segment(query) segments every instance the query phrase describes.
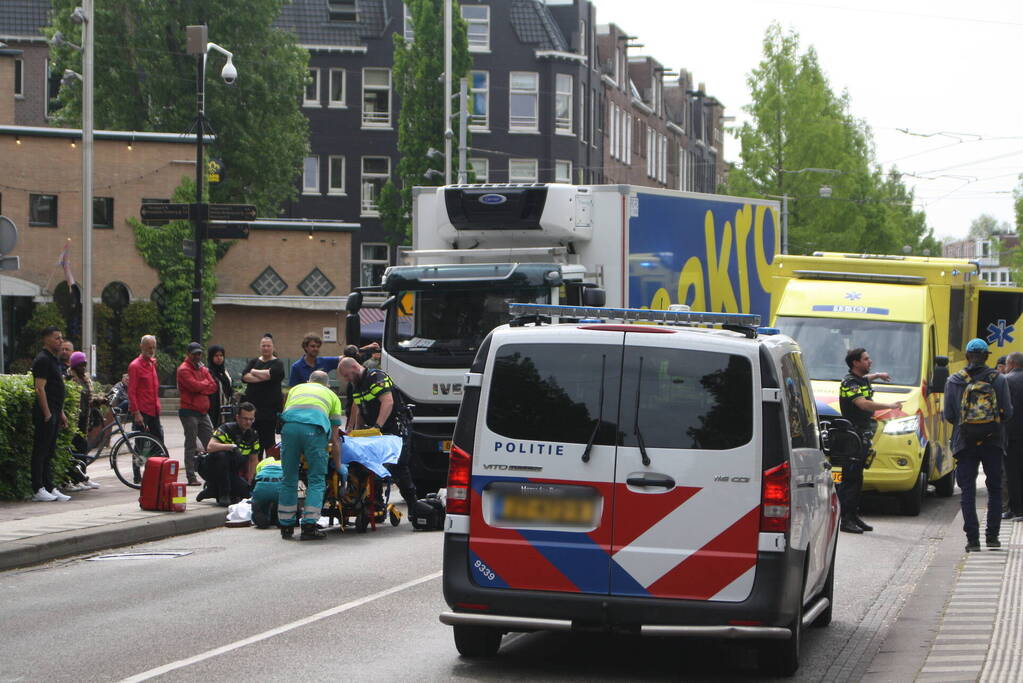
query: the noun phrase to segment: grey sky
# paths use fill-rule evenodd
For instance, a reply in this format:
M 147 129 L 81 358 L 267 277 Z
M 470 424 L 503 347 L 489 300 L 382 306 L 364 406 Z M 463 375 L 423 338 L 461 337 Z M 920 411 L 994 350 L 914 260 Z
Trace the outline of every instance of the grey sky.
M 965 235 L 971 220 L 985 212 L 1014 225 L 1011 191 L 1023 167 L 1023 88 L 1017 71 L 1023 42 L 1023 3 L 1018 0 L 976 0 L 970 4 L 945 0 L 731 0 L 727 2 L 695 2 L 691 0 L 595 0 L 599 23 L 616 23 L 646 46 L 629 54 L 649 54 L 671 68 L 685 68 L 727 107 L 726 113 L 743 120 L 742 106 L 750 100 L 745 78 L 761 59 L 764 30 L 772 20 L 799 32 L 803 49 L 813 44 L 834 91 L 849 90 L 852 114 L 866 121 L 873 131 L 877 160 L 887 168 L 896 163 L 901 171 L 922 177 L 905 177 L 938 237 Z M 728 161 L 739 161 L 739 143 L 729 136 L 724 153 Z

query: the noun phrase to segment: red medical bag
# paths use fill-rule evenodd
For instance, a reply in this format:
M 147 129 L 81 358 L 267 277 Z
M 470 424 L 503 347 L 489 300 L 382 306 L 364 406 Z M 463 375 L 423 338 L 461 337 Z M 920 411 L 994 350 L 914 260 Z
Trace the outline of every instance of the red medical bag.
M 166 496 L 165 485 L 176 482 L 180 462 L 164 457 L 151 457 L 146 462 L 143 475 L 139 499 L 140 508 L 144 510 L 153 511 L 170 510 L 170 499 L 165 500 Z

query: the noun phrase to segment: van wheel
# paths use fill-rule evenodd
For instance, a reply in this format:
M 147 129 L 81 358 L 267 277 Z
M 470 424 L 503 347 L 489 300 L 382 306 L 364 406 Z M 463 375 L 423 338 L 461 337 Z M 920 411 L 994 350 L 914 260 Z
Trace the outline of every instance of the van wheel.
M 900 507 L 902 514 L 909 516 L 918 516 L 921 512 L 927 487 L 928 468 L 928 464 L 925 460 L 922 464 L 917 476 L 916 481 L 912 489 L 900 494 Z
M 466 625 L 453 625 L 455 646 L 461 656 L 468 658 L 490 658 L 496 655 L 500 647 L 503 634 L 500 630 L 489 627 Z
M 945 498 L 950 497 L 954 494 L 956 470 L 954 466 L 951 471 L 936 481 L 935 484 L 936 496 Z
M 801 644 L 803 608 L 802 599 L 803 592 L 801 589 L 797 596 L 797 610 L 789 629 L 792 635 L 789 639 L 783 641 L 777 640 L 769 640 L 760 644 L 759 655 L 759 662 L 762 672 L 769 675 L 787 677 L 794 675 L 799 666 L 799 657 Z
M 820 597 L 825 598 L 829 601 L 828 607 L 816 618 L 812 624 L 813 628 L 823 628 L 829 626 L 832 620 L 834 601 L 834 585 L 836 554 L 837 547 L 832 553 L 831 563 L 824 587 L 821 592 Z

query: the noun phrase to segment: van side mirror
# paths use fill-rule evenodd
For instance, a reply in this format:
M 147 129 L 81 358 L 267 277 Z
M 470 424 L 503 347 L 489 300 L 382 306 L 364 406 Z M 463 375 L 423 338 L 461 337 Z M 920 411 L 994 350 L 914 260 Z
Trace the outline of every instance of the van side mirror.
M 357 312 L 355 313 L 349 313 L 346 318 L 345 325 L 345 334 L 346 344 L 359 346 L 361 343 L 361 319 Z
M 350 314 L 358 313 L 363 304 L 363 293 L 356 291 L 349 294 L 347 298 L 345 307 L 347 312 Z
M 590 307 L 603 307 L 606 303 L 606 291 L 603 289 L 595 287 L 588 287 L 582 290 L 582 305 Z
M 949 370 L 948 366 L 949 360 L 947 356 L 935 356 L 935 363 L 930 380 L 928 383 L 928 393 L 932 393 L 939 394 L 944 393 L 945 386 L 949 376 Z

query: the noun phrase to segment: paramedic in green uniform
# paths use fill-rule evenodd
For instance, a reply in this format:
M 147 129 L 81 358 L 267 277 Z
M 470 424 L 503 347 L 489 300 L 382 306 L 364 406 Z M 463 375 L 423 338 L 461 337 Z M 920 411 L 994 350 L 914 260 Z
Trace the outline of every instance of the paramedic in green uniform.
M 334 443 L 338 467 L 340 471 L 340 456 L 339 429 L 343 415 L 340 398 L 328 388 L 328 377 L 325 372 L 318 370 L 311 373 L 309 381 L 291 388 L 281 418 L 281 456 L 283 475 L 278 502 L 279 521 L 282 539 L 291 539 L 298 519 L 297 488 L 301 456 L 305 456 L 307 467 L 307 488 L 302 520 L 300 540 L 322 539 L 326 535 L 317 526 L 323 504 L 328 458 L 328 443 Z

